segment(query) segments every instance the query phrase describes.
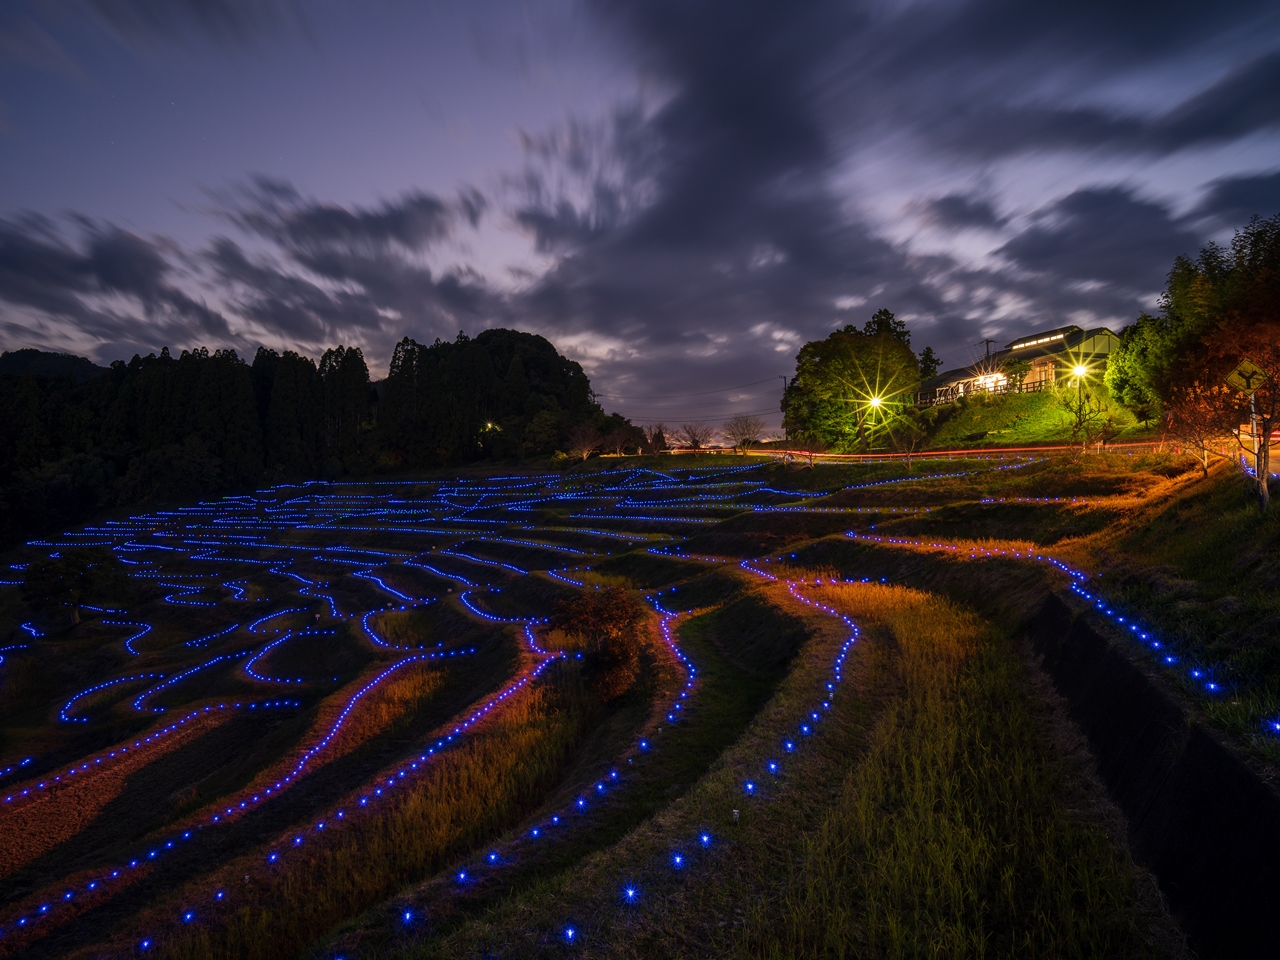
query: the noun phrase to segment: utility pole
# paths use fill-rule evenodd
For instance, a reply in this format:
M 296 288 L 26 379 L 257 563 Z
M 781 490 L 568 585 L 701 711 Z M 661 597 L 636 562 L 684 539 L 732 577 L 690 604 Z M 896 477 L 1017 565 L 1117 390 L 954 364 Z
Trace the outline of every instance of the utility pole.
M 784 375 L 777 375 L 784 381 L 783 388 L 783 395 L 785 399 L 785 394 L 788 384 L 788 378 Z M 785 422 L 785 415 L 784 417 L 783 425 L 784 427 L 784 441 L 788 440 L 787 432 Z
M 990 345 L 996 342 L 994 339 L 988 338 L 983 339 L 985 340 L 979 341 L 985 345 L 985 359 L 990 359 L 991 354 L 990 349 Z

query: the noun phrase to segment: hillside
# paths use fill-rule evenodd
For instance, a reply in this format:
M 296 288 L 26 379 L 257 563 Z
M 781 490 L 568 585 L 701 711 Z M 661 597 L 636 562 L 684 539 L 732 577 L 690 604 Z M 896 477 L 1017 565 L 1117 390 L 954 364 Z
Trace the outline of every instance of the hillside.
M 86 358 L 64 353 L 47 352 L 29 348 L 0 353 L 0 375 L 4 375 L 48 377 L 70 376 L 77 382 L 82 383 L 104 374 L 107 370 Z
M 937 427 L 929 440 L 930 449 L 943 449 L 1071 442 L 1071 419 L 1052 392 L 997 395 L 982 394 L 939 407 Z M 1117 441 L 1146 439 L 1154 435 L 1154 429 L 1136 421 L 1132 413 L 1109 398 L 1100 386 L 1099 393 L 1107 400 L 1108 412 L 1119 431 Z

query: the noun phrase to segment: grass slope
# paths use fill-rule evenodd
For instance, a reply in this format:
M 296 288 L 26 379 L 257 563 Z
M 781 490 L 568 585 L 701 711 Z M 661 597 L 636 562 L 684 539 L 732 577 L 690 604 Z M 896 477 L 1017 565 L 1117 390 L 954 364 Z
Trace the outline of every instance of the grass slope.
M 1044 391 L 1035 393 L 995 395 L 979 394 L 939 408 L 939 426 L 927 442 L 931 449 L 947 449 L 980 446 L 1009 446 L 1027 444 L 1072 442 L 1071 419 L 1054 392 Z M 1150 438 L 1151 430 L 1140 425 L 1128 410 L 1110 400 L 1104 387 L 1098 386 L 1096 391 L 1106 401 L 1108 414 L 1121 431 L 1118 440 Z
M 452 932 L 424 939 L 410 930 L 365 956 L 414 958 L 575 956 L 594 957 L 890 957 L 1159 956 L 1169 926 L 1158 911 L 1140 907 L 1137 877 L 1124 849 L 1085 816 L 1055 755 L 1046 722 L 1029 690 L 1022 662 L 983 622 L 936 597 L 900 588 L 860 584 L 814 593 L 855 616 L 867 630 L 846 670 L 850 679 L 818 736 L 785 764 L 785 776 L 748 798 L 741 785 L 792 731 L 824 680 L 844 635 L 838 623 L 790 600 L 781 586 L 771 588 L 771 602 L 808 622 L 812 634 L 774 698 L 696 787 L 614 846 L 505 900 Z M 620 897 L 624 885 L 640 891 L 635 905 Z M 704 830 L 715 838 L 706 850 L 694 838 Z M 683 851 L 684 867 L 672 867 L 673 851 Z M 576 930 L 571 948 L 564 933 L 570 925 Z

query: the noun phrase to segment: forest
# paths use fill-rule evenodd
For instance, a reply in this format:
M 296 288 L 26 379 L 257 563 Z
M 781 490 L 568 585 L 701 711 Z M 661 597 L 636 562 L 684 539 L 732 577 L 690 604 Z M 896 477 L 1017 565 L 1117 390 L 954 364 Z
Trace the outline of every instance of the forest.
M 361 349 L 339 346 L 325 352 L 318 362 L 295 352 L 259 348 L 251 363 L 229 350 L 194 349 L 117 361 L 104 371 L 81 358 L 19 350 L 0 359 L 0 407 L 10 413 L 0 424 L 0 537 L 5 542 L 45 534 L 82 522 L 100 509 L 198 499 L 282 481 L 372 474 L 552 453 L 572 428 L 585 424 L 602 433 L 630 428 L 624 418 L 604 414 L 580 365 L 560 355 L 544 337 L 507 329 L 493 329 L 424 346 L 406 337 L 395 348 L 387 379 L 373 383 Z

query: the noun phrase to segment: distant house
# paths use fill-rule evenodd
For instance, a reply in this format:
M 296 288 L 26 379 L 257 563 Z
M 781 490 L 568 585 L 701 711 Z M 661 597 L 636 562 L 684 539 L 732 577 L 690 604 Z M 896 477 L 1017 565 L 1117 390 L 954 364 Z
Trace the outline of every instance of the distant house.
M 968 367 L 942 373 L 924 382 L 917 397 L 918 404 L 924 406 L 950 402 L 964 396 L 980 393 L 1033 392 L 1050 388 L 1065 378 L 1075 378 L 1077 368 L 1083 368 L 1088 379 L 1099 381 L 1104 373 L 1108 355 L 1120 345 L 1119 336 L 1108 328 L 1101 327 L 1085 330 L 1074 324 L 1028 335 L 1011 342 L 1004 349 L 991 354 Z M 1017 361 L 1026 361 L 1029 365 L 1020 381 L 1014 375 L 1022 365 Z

